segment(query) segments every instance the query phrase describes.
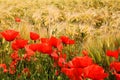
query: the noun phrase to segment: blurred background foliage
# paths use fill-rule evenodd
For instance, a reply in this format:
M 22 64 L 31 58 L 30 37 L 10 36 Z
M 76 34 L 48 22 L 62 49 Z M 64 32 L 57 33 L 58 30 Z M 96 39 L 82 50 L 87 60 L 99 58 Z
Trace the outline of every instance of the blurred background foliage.
M 0 31 L 2 31 L 8 29 L 14 29 L 20 31 L 22 36 L 26 38 L 28 38 L 29 34 L 29 31 L 34 31 L 38 33 L 43 37 L 57 36 L 58 37 L 62 35 L 66 35 L 76 40 L 79 45 L 84 45 L 83 48 L 88 47 L 90 43 L 90 45 L 96 45 L 96 43 L 97 43 L 101 44 L 96 40 L 102 41 L 101 43 L 107 42 L 107 45 L 114 41 L 114 39 L 118 38 L 120 31 L 120 0 L 0 0 Z M 15 22 L 15 19 L 16 17 L 21 19 L 21 22 Z

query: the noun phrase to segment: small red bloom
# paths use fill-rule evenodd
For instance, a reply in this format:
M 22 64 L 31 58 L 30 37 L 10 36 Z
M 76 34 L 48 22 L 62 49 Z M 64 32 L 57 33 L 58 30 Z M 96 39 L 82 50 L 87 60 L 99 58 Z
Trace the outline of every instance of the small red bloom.
M 18 60 L 16 61 L 20 60 L 19 56 L 17 51 L 15 51 L 15 52 L 11 54 L 12 61 L 13 60 Z
M 10 63 L 10 68 L 16 68 L 17 64 L 17 62 L 18 61 L 14 60 Z
M 29 45 L 26 45 L 25 48 L 27 54 L 28 52 L 31 56 L 34 55 L 34 51 L 32 51 L 29 47 Z
M 72 62 L 75 68 L 83 68 L 88 66 L 92 64 L 93 64 L 92 58 L 91 58 L 87 56 L 83 56 L 85 57 L 76 57 L 72 59 Z
M 25 46 L 26 53 L 24 55 L 24 59 L 28 61 L 30 61 L 31 57 L 34 56 L 35 52 L 30 49 L 28 44 L 27 46 Z
M 16 39 L 22 39 L 21 35 L 19 33 L 16 37 Z
M 56 66 L 57 68 L 57 63 L 55 61 L 53 64 L 54 69 Z
M 110 68 L 116 71 L 116 72 L 120 72 L 120 62 L 113 62 L 111 63 L 110 64 Z
M 22 72 L 25 73 L 29 72 L 29 69 L 28 68 L 24 68 Z
M 16 51 L 19 49 L 16 42 L 14 42 L 16 41 L 12 42 L 11 46 L 13 50 L 17 50 Z
M 52 36 L 49 41 L 49 43 L 50 45 L 56 47 L 60 52 L 63 48 L 63 47 L 61 39 L 58 39 Z
M 41 43 L 48 43 L 49 42 L 49 38 L 41 38 L 40 41 L 41 39 Z
M 14 61 L 14 60 L 10 63 L 9 72 L 11 74 L 15 74 L 16 72 L 17 61 Z
M 60 53 L 59 57 L 61 57 L 65 59 L 67 58 L 67 55 L 64 53 Z
M 16 42 L 18 45 L 18 46 L 20 49 L 25 47 L 26 44 L 27 46 L 28 40 L 20 39 L 18 40 L 16 40 Z
M 0 68 L 2 68 L 6 69 L 7 68 L 6 64 L 0 64 Z
M 67 68 L 62 68 L 61 71 L 63 73 L 71 79 L 74 77 L 73 69 L 75 68 L 69 68 L 71 69 Z
M 115 74 L 116 80 L 120 80 L 120 74 L 116 73 Z
M 73 61 L 70 61 L 64 65 L 69 68 L 74 68 L 74 66 L 72 62 Z
M 47 43 L 42 43 L 38 45 L 38 51 L 43 53 L 50 54 L 52 53 L 52 46 Z
M 36 40 L 39 39 L 40 35 L 39 37 L 39 34 L 32 32 L 30 32 L 30 37 L 32 40 Z
M 71 79 L 69 80 L 83 80 L 81 76 L 82 76 L 82 68 L 62 68 L 61 71 Z
M 30 72 L 28 68 L 24 68 L 22 71 L 22 73 L 23 73 L 28 77 L 30 77 Z
M 109 50 L 107 50 L 106 55 L 112 57 L 113 57 L 117 59 L 118 59 L 119 52 L 117 51 L 119 50 L 113 50 L 115 51 Z
M 57 77 L 59 75 L 59 71 L 56 71 L 55 74 Z
M 49 55 L 55 60 L 58 60 L 58 55 L 56 50 L 54 51 Z
M 65 59 L 62 57 L 61 56 L 58 60 L 58 63 L 59 67 L 64 67 L 66 63 Z
M 75 41 L 73 40 L 69 40 L 69 43 L 67 44 L 75 44 Z
M 70 37 L 65 36 L 61 36 L 61 39 L 64 44 L 75 44 L 75 41 L 70 39 L 68 38 Z
M 58 60 L 58 66 L 61 67 L 66 67 L 67 66 L 66 59 L 66 54 L 60 53 Z
M 15 50 L 21 49 L 25 47 L 26 44 L 27 46 L 28 40 L 21 39 L 17 39 L 19 40 L 14 40 L 16 41 L 12 42 L 12 49 Z
M 3 71 L 4 73 L 8 72 L 8 69 L 4 69 Z
M 9 73 L 13 75 L 14 74 L 16 73 L 16 68 L 9 68 Z
M 9 70 L 10 75 L 11 74 L 15 74 L 16 72 L 16 68 L 12 69 L 11 67 Z
M 82 79 L 82 75 L 83 69 L 81 68 L 74 68 L 73 71 L 74 75 L 74 79 L 72 80 L 76 79 L 74 80 L 84 80 Z
M 21 22 L 21 19 L 17 17 L 15 19 L 16 22 Z
M 69 38 L 66 36 L 62 36 L 60 37 L 63 43 L 68 44 L 69 42 Z
M 0 68 L 3 68 L 3 72 L 5 73 L 8 72 L 6 64 L 0 64 Z
M 1 32 L 1 34 L 5 39 L 7 41 L 12 41 L 16 38 L 19 33 L 19 32 L 12 30 L 8 30 Z
M 83 50 L 82 53 L 84 56 L 88 56 L 88 52 L 85 50 Z
M 87 67 L 85 67 L 83 71 L 85 79 L 86 78 L 91 78 L 93 80 L 101 80 L 107 77 L 109 75 L 106 73 L 104 73 L 104 69 L 102 67 L 95 64 L 94 64 L 92 65 L 91 65 Z
M 38 49 L 39 44 L 30 44 L 29 47 L 31 50 L 35 51 L 39 50 Z

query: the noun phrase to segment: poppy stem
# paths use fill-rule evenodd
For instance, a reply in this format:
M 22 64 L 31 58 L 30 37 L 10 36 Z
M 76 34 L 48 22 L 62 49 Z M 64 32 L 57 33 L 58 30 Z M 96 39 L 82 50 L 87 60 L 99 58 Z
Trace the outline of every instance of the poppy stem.
M 36 43 L 36 40 L 34 40 L 34 43 Z
M 49 27 L 47 27 L 47 35 L 49 39 Z

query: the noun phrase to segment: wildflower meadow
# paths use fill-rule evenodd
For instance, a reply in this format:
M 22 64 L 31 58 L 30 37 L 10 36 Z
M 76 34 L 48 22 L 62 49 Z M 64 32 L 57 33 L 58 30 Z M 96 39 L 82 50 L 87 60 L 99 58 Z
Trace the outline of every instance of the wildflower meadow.
M 0 58 L 0 80 L 120 80 L 120 0 L 0 0 Z

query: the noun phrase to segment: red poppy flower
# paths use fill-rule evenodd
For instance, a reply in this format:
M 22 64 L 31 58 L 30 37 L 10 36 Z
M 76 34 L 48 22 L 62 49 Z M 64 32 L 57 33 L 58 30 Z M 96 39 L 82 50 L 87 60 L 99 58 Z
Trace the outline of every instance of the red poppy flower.
M 58 55 L 56 50 L 54 50 L 50 55 L 54 60 L 58 60 Z
M 55 61 L 53 64 L 54 69 L 56 66 L 57 68 L 57 63 Z
M 58 60 L 58 66 L 61 67 L 66 67 L 67 65 L 66 60 L 66 56 L 67 58 L 66 54 L 60 53 Z
M 65 36 L 61 36 L 61 39 L 64 44 L 75 44 L 75 41 L 71 39 L 68 38 L 70 37 Z
M 8 69 L 4 69 L 3 71 L 4 73 L 8 72 Z
M 12 61 L 13 60 L 18 60 L 16 61 L 20 60 L 20 58 L 17 51 L 15 51 L 15 52 L 11 54 Z
M 42 38 L 40 39 L 42 43 L 48 43 L 49 42 L 49 38 Z
M 61 39 L 58 39 L 52 36 L 49 41 L 49 43 L 50 45 L 55 47 L 60 51 L 61 51 L 63 47 Z
M 110 64 L 110 68 L 116 71 L 116 72 L 120 72 L 120 62 L 113 62 L 111 63 Z
M 83 56 L 85 57 L 76 57 L 72 59 L 72 62 L 75 68 L 83 68 L 88 66 L 92 64 L 93 64 L 92 58 L 91 58 L 87 56 Z
M 6 64 L 0 64 L 0 68 L 2 68 L 6 69 L 7 68 Z
M 21 19 L 17 17 L 15 19 L 16 22 L 21 22 Z
M 18 61 L 14 60 L 10 63 L 10 68 L 16 68 L 17 64 L 17 62 Z
M 63 73 L 71 79 L 74 77 L 73 69 L 75 68 L 69 68 L 71 69 L 67 68 L 62 68 L 61 71 Z
M 36 40 L 39 39 L 40 35 L 39 37 L 39 34 L 32 32 L 30 32 L 30 37 L 32 40 Z
M 60 53 L 59 57 L 62 58 L 66 59 L 67 57 L 68 56 L 64 53 Z
M 11 58 L 14 60 L 18 58 L 18 56 L 17 52 L 15 52 L 11 54 Z
M 70 80 L 83 80 L 81 76 L 82 76 L 82 68 L 62 68 L 61 70 L 64 74 L 70 78 Z
M 52 53 L 52 46 L 47 43 L 42 43 L 38 45 L 38 51 L 43 53 L 50 54 Z
M 35 52 L 30 49 L 28 44 L 27 46 L 25 46 L 26 53 L 24 55 L 24 59 L 28 61 L 30 61 L 31 57 L 34 56 Z
M 1 32 L 1 34 L 5 39 L 7 41 L 12 41 L 16 38 L 19 33 L 19 32 L 12 30 L 8 30 Z
M 9 71 L 9 73 L 13 75 L 14 74 L 16 73 L 16 68 L 10 68 Z
M 16 39 L 22 39 L 21 35 L 19 33 L 16 37 Z
M 58 66 L 61 67 L 65 67 L 66 62 L 65 58 L 61 57 L 58 59 Z
M 120 80 L 120 74 L 116 73 L 115 74 L 116 80 Z
M 57 45 L 58 39 L 52 36 L 49 40 L 49 44 L 53 46 L 57 47 Z
M 66 36 L 62 36 L 60 37 L 63 43 L 68 44 L 69 42 L 69 38 Z
M 72 62 L 73 61 L 69 61 L 69 62 L 65 64 L 65 67 L 72 68 L 74 68 L 74 66 Z
M 38 49 L 39 44 L 30 44 L 29 47 L 31 50 L 35 51 L 39 50 Z
M 26 75 L 28 76 L 26 77 L 30 77 L 30 70 L 27 68 L 25 68 L 22 70 L 22 74 L 23 73 Z
M 73 40 L 69 40 L 69 43 L 67 44 L 75 44 L 75 41 Z
M 29 62 L 31 59 L 31 54 L 27 53 L 25 53 L 23 57 L 23 59 Z
M 15 74 L 16 72 L 16 70 L 17 62 L 13 60 L 10 64 L 9 71 L 10 74 Z
M 12 49 L 16 50 L 21 49 L 25 47 L 26 44 L 27 46 L 28 40 L 21 39 L 17 39 L 19 40 L 14 40 L 16 41 L 12 42 Z
M 89 78 L 93 80 L 101 80 L 107 77 L 109 75 L 106 73 L 104 73 L 104 69 L 102 67 L 95 64 L 94 64 L 92 65 L 91 65 L 87 67 L 85 67 L 83 71 L 84 75 L 85 78 Z
M 83 80 L 82 77 L 83 69 L 81 68 L 75 68 L 73 69 L 74 79 L 72 80 L 76 79 L 74 80 Z
M 16 51 L 19 49 L 16 42 L 14 42 L 16 41 L 12 42 L 11 46 L 13 50 L 17 50 Z
M 55 73 L 56 77 L 57 76 L 59 75 L 59 71 L 57 70 Z
M 85 50 L 83 50 L 82 53 L 84 56 L 88 56 L 88 52 Z
M 117 59 L 118 59 L 119 52 L 117 51 L 119 50 L 113 50 L 115 51 L 109 50 L 107 50 L 106 55 L 112 57 L 113 57 Z
M 29 72 L 29 69 L 28 68 L 24 68 L 22 72 L 25 73 Z
M 5 73 L 8 72 L 6 64 L 0 64 L 0 68 L 3 68 L 3 72 Z

